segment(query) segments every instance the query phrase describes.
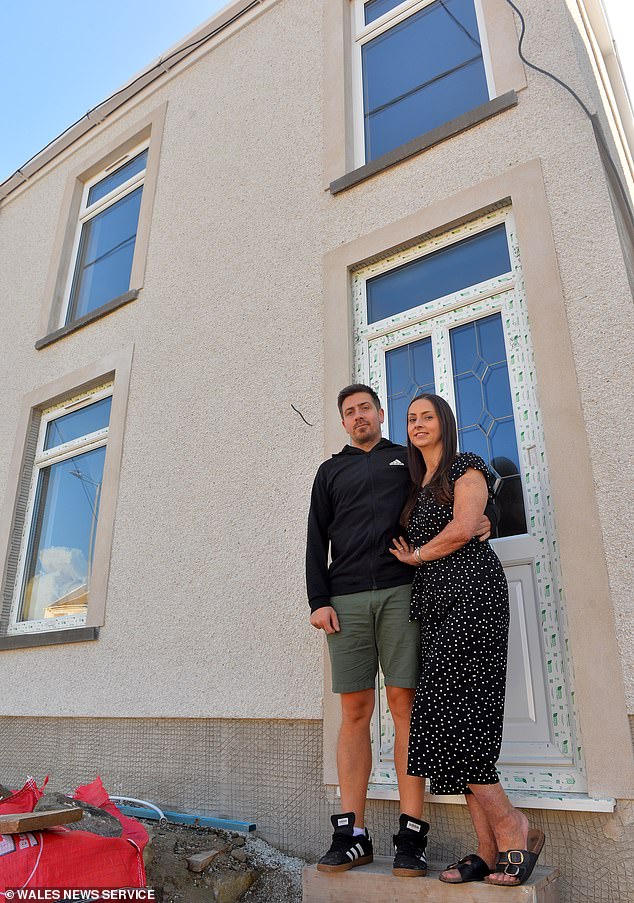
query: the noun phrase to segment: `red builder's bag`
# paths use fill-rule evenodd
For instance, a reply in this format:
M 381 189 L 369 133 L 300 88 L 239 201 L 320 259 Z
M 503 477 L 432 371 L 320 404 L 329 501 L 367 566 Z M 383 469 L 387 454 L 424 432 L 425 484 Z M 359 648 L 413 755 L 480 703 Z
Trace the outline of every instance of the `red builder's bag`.
M 146 880 L 142 851 L 148 841 L 148 834 L 137 820 L 121 815 L 110 799 L 98 777 L 93 783 L 76 789 L 74 798 L 99 806 L 118 819 L 124 831 L 120 838 L 106 838 L 82 830 L 72 830 L 62 826 L 41 831 L 18 834 L 0 834 L 0 903 L 5 901 L 4 891 L 8 888 L 27 888 L 102 889 L 146 887 Z M 0 815 L 32 811 L 43 791 L 30 778 L 21 790 L 0 802 Z

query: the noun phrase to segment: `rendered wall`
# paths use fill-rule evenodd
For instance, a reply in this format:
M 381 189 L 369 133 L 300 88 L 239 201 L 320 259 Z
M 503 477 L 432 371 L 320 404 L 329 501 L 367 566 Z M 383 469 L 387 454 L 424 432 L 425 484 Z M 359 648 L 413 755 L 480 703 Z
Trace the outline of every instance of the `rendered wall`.
M 135 346 L 104 629 L 98 642 L 0 653 L 0 783 L 18 783 L 26 773 L 50 774 L 53 787 L 67 790 L 100 772 L 110 790 L 255 820 L 266 838 L 299 855 L 314 857 L 324 849 L 332 806 L 322 780 L 322 642 L 308 626 L 303 584 L 303 543 L 310 481 L 326 450 L 323 398 L 323 259 L 327 252 L 530 160 L 541 159 L 589 447 L 570 451 L 591 457 L 604 542 L 595 554 L 608 573 L 630 711 L 634 715 L 634 641 L 626 482 L 634 396 L 629 356 L 634 342 L 631 296 L 605 180 L 590 126 L 566 92 L 530 70 L 518 106 L 334 198 L 323 189 L 323 109 L 327 105 L 322 78 L 323 0 L 282 0 L 245 28 L 87 135 L 0 206 L 0 269 L 3 275 L 2 388 L 0 395 L 0 489 L 4 492 L 22 395 L 131 343 Z M 138 301 L 39 352 L 34 350 L 45 285 L 68 176 L 164 101 L 168 102 L 144 287 Z M 627 801 L 612 815 L 530 811 L 550 836 L 544 859 L 563 870 L 566 903 L 628 901 L 634 886 L 634 812 Z M 526 54 L 562 77 L 591 101 L 588 70 L 565 3 L 531 0 L 526 6 Z M 472 847 L 464 808 L 433 805 L 432 857 L 448 862 Z M 397 811 L 394 803 L 372 802 L 370 812 L 380 851 L 387 853 Z M 306 425 L 290 406 L 298 407 L 312 426 Z
M 314 412 L 321 385 L 321 311 L 320 46 L 309 26 L 319 22 L 320 2 L 295 2 L 274 7 L 111 125 L 100 127 L 3 205 L 0 218 L 0 268 L 3 274 L 2 389 L 0 396 L 0 485 L 4 493 L 21 395 L 118 347 L 135 346 L 104 629 L 95 643 L 0 654 L 1 710 L 11 714 L 69 715 L 319 717 L 321 713 L 321 641 L 308 625 L 303 575 L 303 547 L 310 480 L 323 455 L 320 424 L 308 428 L 290 406 Z M 68 175 L 166 99 L 168 103 L 144 288 L 137 302 L 40 351 L 34 351 L 43 292 Z M 30 673 L 21 689 L 6 677 L 18 669 Z M 73 691 L 61 691 L 62 674 L 72 680 Z
M 286 851 L 314 861 L 330 843 L 329 813 L 337 809 L 321 783 L 321 722 L 311 721 L 161 720 L 0 718 L 0 783 L 18 785 L 28 772 L 40 779 L 50 773 L 50 788 L 67 790 L 100 775 L 111 794 L 125 794 L 191 810 L 256 821 L 258 834 Z M 557 866 L 562 871 L 562 903 L 629 903 L 634 900 L 634 803 L 622 801 L 613 815 L 525 810 L 532 823 L 543 828 L 548 839 L 540 861 Z M 446 865 L 473 848 L 474 840 L 465 806 L 434 804 L 424 813 L 431 826 L 429 852 L 432 860 Z M 378 855 L 391 855 L 391 836 L 397 828 L 398 804 L 377 801 L 368 803 L 367 821 Z M 49 749 L 61 752 L 52 763 Z
M 589 124 L 567 93 L 530 70 L 518 106 L 334 198 L 323 190 L 322 68 L 323 10 L 322 0 L 283 0 L 215 49 L 79 141 L 4 203 L 0 212 L 0 260 L 5 288 L 3 392 L 0 396 L 0 485 L 4 485 L 22 394 L 123 346 L 135 346 L 105 623 L 98 642 L 0 654 L 1 712 L 10 715 L 188 718 L 319 718 L 321 714 L 321 639 L 308 628 L 303 586 L 303 545 L 309 484 L 324 453 L 322 263 L 325 253 L 530 160 L 541 159 L 606 546 L 595 549 L 599 564 L 607 563 L 626 680 L 632 681 L 633 620 L 627 567 L 626 494 L 622 490 L 634 395 L 628 357 L 634 335 L 631 299 L 605 180 Z M 41 351 L 34 350 L 53 242 L 69 175 L 164 101 L 168 102 L 144 289 L 136 302 Z M 583 93 L 586 77 L 566 4 L 533 3 L 527 13 L 526 52 L 545 64 L 556 62 L 557 73 Z M 29 678 L 19 683 L 8 678 L 19 670 Z M 301 409 L 309 427 L 290 406 Z

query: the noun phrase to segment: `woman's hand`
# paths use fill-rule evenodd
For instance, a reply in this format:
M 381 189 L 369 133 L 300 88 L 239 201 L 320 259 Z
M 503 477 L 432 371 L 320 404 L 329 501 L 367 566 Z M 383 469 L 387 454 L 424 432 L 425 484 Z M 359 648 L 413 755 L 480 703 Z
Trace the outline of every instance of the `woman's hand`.
M 392 554 L 401 562 L 408 565 L 415 566 L 419 563 L 414 559 L 414 550 L 403 536 L 393 540 L 393 546 L 395 547 L 389 549 L 390 553 Z

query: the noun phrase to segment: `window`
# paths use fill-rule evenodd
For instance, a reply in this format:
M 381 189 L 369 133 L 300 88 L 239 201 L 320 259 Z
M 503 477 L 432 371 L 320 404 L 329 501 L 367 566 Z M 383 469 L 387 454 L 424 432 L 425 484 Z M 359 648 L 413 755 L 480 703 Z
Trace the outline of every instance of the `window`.
M 369 280 L 367 286 L 368 324 L 405 311 L 415 306 L 427 304 L 435 300 L 507 272 L 511 270 L 505 226 L 502 224 L 431 253 L 387 273 Z
M 95 129 L 94 138 L 77 151 L 75 168 L 68 170 L 57 231 L 53 241 L 52 254 L 37 330 L 36 349 L 40 350 L 135 300 L 143 288 L 149 245 L 167 105 L 164 103 L 137 121 L 133 127 L 110 138 L 107 121 Z
M 367 0 L 355 0 L 354 20 L 355 44 L 357 166 L 369 162 L 488 101 L 493 94 L 482 45 L 479 0 Z
M 527 528 L 517 442 L 501 313 L 496 313 L 448 330 L 450 349 L 448 364 L 451 369 L 460 449 L 477 453 L 488 465 L 497 487 L 502 512 L 499 527 L 499 537 L 526 534 Z M 385 352 L 387 406 L 391 440 L 406 444 L 406 411 L 412 397 L 423 392 L 437 393 L 433 362 L 435 347 L 430 336 Z
M 148 154 L 148 145 L 130 151 L 87 182 L 83 191 L 67 292 L 67 301 L 60 326 L 68 325 L 124 294 L 130 289 L 130 282 Z
M 0 512 L 0 650 L 97 640 L 105 615 L 114 526 L 134 346 L 128 346 L 34 389 L 23 398 L 18 417 L 4 503 Z
M 26 523 L 8 632 L 17 633 L 82 626 L 85 622 L 89 599 L 112 400 L 112 384 L 42 411 L 34 460 Z

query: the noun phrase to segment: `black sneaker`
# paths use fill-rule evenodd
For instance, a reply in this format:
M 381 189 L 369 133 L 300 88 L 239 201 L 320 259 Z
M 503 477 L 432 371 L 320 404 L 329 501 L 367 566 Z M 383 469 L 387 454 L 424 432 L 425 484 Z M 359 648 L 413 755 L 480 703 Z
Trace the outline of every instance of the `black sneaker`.
M 395 849 L 395 856 L 393 862 L 393 875 L 403 877 L 424 877 L 427 873 L 427 862 L 425 854 L 429 824 L 402 813 L 399 820 L 399 832 L 393 838 Z
M 346 813 L 331 816 L 331 820 L 334 830 L 331 847 L 328 851 L 319 861 L 316 869 L 323 872 L 341 872 L 357 866 L 368 864 L 373 861 L 373 850 L 372 841 L 366 828 L 363 835 L 354 836 L 353 831 L 355 818 L 354 813 Z

